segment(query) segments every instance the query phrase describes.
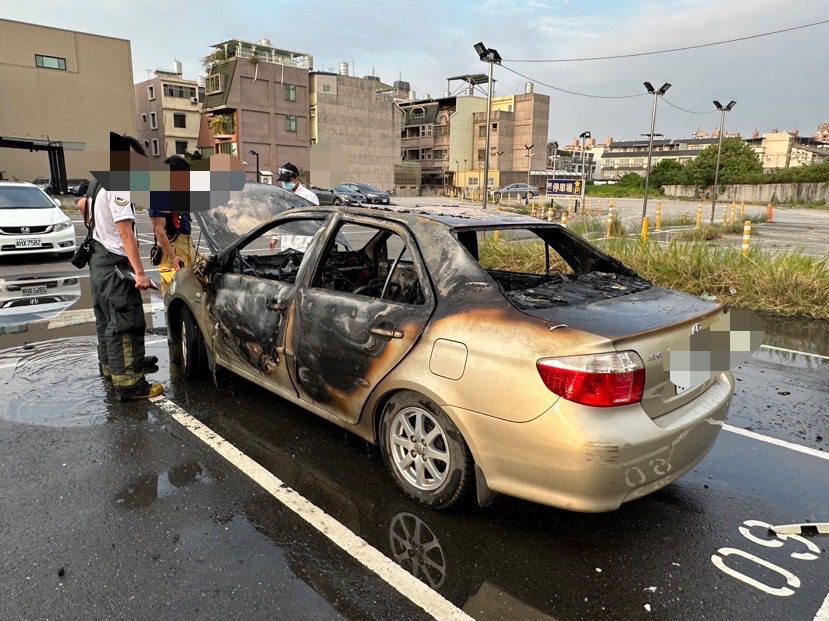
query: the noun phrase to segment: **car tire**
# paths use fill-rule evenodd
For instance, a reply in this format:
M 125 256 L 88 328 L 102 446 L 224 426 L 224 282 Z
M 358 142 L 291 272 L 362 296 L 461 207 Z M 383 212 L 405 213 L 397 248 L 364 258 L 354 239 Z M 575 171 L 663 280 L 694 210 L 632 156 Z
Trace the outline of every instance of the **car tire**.
M 333 201 L 333 205 L 337 206 L 341 206 L 343 203 L 343 202 L 339 197 L 335 197 Z
M 205 344 L 199 327 L 190 310 L 185 307 L 181 313 L 180 337 L 179 341 L 182 375 L 187 379 L 198 379 L 203 376 L 207 367 L 207 361 Z
M 444 509 L 458 503 L 465 495 L 473 481 L 473 470 L 471 454 L 459 429 L 439 406 L 423 396 L 411 391 L 403 391 L 393 395 L 384 408 L 380 422 L 380 446 L 384 461 L 393 479 L 406 495 L 423 505 L 433 509 Z

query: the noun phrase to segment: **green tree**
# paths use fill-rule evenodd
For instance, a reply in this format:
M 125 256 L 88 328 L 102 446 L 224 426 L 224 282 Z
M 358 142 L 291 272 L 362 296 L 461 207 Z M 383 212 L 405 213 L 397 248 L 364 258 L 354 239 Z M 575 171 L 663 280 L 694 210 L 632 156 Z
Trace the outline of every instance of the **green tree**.
M 654 188 L 659 188 L 667 184 L 682 184 L 686 182 L 686 167 L 675 160 L 664 159 L 651 169 L 649 185 Z
M 628 173 L 621 177 L 617 183 L 617 185 L 625 187 L 644 187 L 644 177 L 636 173 Z
M 740 138 L 724 138 L 722 142 L 720 165 L 719 184 L 747 182 L 762 174 L 762 165 L 756 153 Z M 710 186 L 714 184 L 717 154 L 717 145 L 711 145 L 706 148 L 693 160 L 686 165 L 687 182 L 700 186 Z

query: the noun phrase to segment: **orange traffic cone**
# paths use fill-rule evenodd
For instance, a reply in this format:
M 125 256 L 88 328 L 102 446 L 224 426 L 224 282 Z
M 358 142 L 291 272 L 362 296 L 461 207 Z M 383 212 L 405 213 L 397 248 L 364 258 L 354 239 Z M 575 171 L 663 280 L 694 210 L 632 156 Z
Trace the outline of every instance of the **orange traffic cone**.
M 770 223 L 774 223 L 773 216 L 773 207 L 771 202 L 769 202 L 767 207 L 766 218 L 766 222 Z

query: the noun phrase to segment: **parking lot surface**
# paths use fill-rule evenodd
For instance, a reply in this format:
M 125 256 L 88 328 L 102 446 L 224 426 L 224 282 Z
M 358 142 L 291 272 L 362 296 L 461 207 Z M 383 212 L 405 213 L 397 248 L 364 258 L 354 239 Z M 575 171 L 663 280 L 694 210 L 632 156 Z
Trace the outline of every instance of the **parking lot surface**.
M 162 306 L 156 294 L 144 294 L 149 353 L 161 358 L 157 378 L 165 385 L 165 400 L 120 405 L 98 377 L 88 278 L 63 260 L 17 258 L 0 264 L 0 279 L 28 275 L 65 284 L 69 305 L 20 320 L 4 314 L 0 342 L 0 485 L 3 591 L 0 618 L 156 619 L 160 618 L 413 619 L 782 619 L 824 621 L 829 613 L 829 555 L 827 537 L 772 536 L 768 525 L 829 521 L 829 372 L 829 330 L 824 322 L 769 320 L 763 349 L 733 372 L 738 383 L 727 426 L 710 454 L 691 473 L 661 491 L 606 514 L 577 514 L 502 497 L 486 509 L 469 504 L 449 513 L 430 511 L 403 498 L 387 474 L 377 449 L 245 381 L 220 372 L 215 381 L 187 382 L 182 378 L 167 339 Z M 139 233 L 148 242 L 146 219 L 139 219 Z

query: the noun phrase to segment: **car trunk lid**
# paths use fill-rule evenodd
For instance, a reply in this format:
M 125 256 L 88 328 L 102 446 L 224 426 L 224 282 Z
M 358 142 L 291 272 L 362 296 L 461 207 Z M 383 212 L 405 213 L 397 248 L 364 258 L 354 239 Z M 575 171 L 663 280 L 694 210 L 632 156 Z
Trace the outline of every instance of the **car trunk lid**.
M 695 386 L 678 386 L 672 382 L 669 362 L 671 350 L 686 347 L 689 336 L 718 326 L 724 313 L 719 305 L 684 293 L 653 286 L 644 289 L 636 284 L 632 293 L 621 293 L 616 297 L 604 297 L 581 302 L 573 294 L 565 301 L 544 307 L 522 308 L 522 312 L 554 324 L 587 331 L 608 338 L 618 351 L 634 350 L 644 362 L 646 375 L 642 406 L 648 415 L 655 418 L 685 404 L 702 392 L 713 379 L 708 379 Z

